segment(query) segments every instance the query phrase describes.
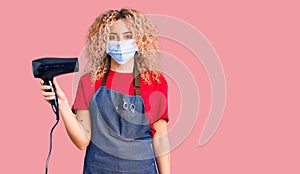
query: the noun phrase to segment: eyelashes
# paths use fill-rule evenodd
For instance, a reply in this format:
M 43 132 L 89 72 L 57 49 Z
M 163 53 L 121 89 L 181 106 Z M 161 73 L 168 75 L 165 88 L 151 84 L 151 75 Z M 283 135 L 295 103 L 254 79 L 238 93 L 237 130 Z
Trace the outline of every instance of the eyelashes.
M 133 39 L 133 35 L 131 34 L 127 34 L 122 37 L 124 39 L 121 39 L 121 37 L 115 34 L 111 35 L 109 35 L 109 40 L 114 41 L 122 40 L 126 40 Z

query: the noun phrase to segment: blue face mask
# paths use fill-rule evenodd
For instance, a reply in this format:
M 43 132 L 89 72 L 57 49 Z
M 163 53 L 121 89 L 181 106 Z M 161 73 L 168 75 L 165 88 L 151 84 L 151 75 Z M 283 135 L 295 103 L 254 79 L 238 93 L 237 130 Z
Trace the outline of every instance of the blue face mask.
M 124 64 L 128 62 L 134 55 L 138 49 L 138 48 L 133 38 L 129 40 L 117 41 L 109 41 L 107 46 L 106 53 L 112 57 L 118 64 Z

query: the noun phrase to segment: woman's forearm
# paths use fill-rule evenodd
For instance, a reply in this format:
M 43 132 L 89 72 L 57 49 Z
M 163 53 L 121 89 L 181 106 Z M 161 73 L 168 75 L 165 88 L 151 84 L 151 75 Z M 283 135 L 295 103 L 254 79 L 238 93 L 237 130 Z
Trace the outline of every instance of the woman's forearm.
M 156 137 L 153 141 L 153 146 L 156 157 L 157 166 L 159 171 L 159 174 L 170 174 L 170 149 L 168 137 L 169 136 L 165 135 L 164 136 L 157 138 Z
M 156 132 L 153 137 L 153 148 L 156 158 L 157 166 L 160 174 L 170 174 L 170 147 L 167 130 L 167 124 L 166 120 L 162 119 L 159 120 L 153 124 L 153 126 L 156 131 Z
M 68 135 L 72 141 L 79 149 L 84 150 L 88 145 L 90 141 L 90 136 L 89 138 L 90 130 L 86 128 L 84 128 L 84 127 L 77 118 L 75 114 L 73 113 L 69 104 L 67 103 L 69 102 L 61 102 L 59 105 L 59 111 L 63 120 Z
M 160 156 L 156 157 L 157 167 L 158 165 L 159 174 L 170 174 L 170 153 L 168 152 L 167 154 Z

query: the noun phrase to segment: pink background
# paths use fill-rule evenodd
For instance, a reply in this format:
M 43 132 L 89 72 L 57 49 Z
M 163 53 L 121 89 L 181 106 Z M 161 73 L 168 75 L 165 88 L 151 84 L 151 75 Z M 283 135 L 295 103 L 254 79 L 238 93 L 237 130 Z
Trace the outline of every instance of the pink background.
M 46 56 L 72 57 L 79 55 L 83 47 L 86 34 L 89 26 L 97 15 L 108 9 L 119 9 L 123 7 L 131 7 L 139 10 L 146 14 L 160 14 L 174 17 L 182 20 L 194 26 L 205 35 L 217 52 L 224 69 L 227 86 L 227 100 L 223 118 L 217 131 L 209 142 L 203 146 L 198 145 L 199 137 L 209 111 L 210 97 L 210 90 L 209 81 L 202 66 L 198 71 L 191 70 L 197 79 L 201 101 L 199 117 L 192 131 L 187 137 L 184 142 L 172 150 L 172 173 L 176 174 L 185 173 L 207 173 L 211 174 L 224 173 L 238 174 L 243 173 L 300 173 L 299 106 L 300 90 L 299 75 L 299 43 L 300 37 L 299 14 L 299 4 L 291 0 L 281 1 L 254 1 L 244 2 L 231 0 L 227 1 L 194 1 L 189 0 L 179 1 L 140 1 L 136 0 L 102 1 L 98 0 L 86 1 L 55 0 L 49 1 L 27 0 L 29 1 L 11 1 L 1 2 L 0 8 L 1 28 L 0 34 L 2 61 L 0 71 L 2 81 L 1 85 L 2 121 L 0 128 L 1 138 L 0 154 L 1 162 L 0 173 L 44 173 L 44 168 L 49 146 L 49 131 L 55 119 L 49 105 L 44 102 L 39 90 L 39 80 L 33 78 L 31 70 L 31 60 Z M 83 152 L 75 148 L 67 136 L 62 121 L 54 132 L 54 146 L 48 172 L 54 174 L 67 173 L 81 173 L 83 164 Z M 179 89 L 170 81 L 170 96 L 174 90 L 170 107 L 170 129 L 175 123 L 179 112 L 175 105 Z M 58 78 L 61 86 L 72 101 L 72 75 L 66 75 Z M 178 55 L 182 60 L 189 61 L 189 56 L 183 56 L 174 49 L 176 44 L 162 39 L 162 49 Z

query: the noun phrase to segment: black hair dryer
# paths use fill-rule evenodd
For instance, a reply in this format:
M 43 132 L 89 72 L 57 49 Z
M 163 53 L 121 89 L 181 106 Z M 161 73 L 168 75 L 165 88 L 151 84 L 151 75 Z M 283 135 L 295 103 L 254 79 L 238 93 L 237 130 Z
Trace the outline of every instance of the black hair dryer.
M 50 102 L 52 106 L 55 110 L 55 112 L 58 112 L 58 102 L 54 85 L 53 84 L 53 77 L 60 75 L 79 71 L 79 66 L 78 59 L 76 58 L 63 58 L 49 57 L 45 57 L 47 58 L 43 58 L 37 59 L 32 61 L 32 69 L 34 77 L 43 79 L 45 85 L 50 85 L 51 89 L 46 91 L 51 92 L 55 92 L 56 99 L 55 100 L 51 100 Z M 59 117 L 57 114 L 57 119 L 58 121 Z

